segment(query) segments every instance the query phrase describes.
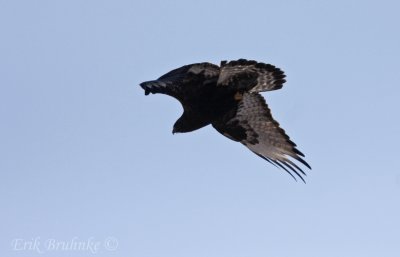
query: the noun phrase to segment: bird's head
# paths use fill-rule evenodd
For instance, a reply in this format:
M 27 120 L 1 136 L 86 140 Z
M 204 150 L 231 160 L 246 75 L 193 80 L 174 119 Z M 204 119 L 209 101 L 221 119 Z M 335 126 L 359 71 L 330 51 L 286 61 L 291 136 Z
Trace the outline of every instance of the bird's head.
M 174 126 L 172 132 L 172 134 L 179 133 L 178 129 Z
M 192 131 L 188 129 L 188 124 L 185 118 L 181 117 L 175 122 L 172 132 L 173 134 L 178 133 L 182 133 Z
M 193 131 L 198 129 L 208 124 L 202 120 L 197 118 L 196 116 L 192 116 L 184 112 L 180 118 L 176 121 L 173 127 L 172 133 L 184 133 Z

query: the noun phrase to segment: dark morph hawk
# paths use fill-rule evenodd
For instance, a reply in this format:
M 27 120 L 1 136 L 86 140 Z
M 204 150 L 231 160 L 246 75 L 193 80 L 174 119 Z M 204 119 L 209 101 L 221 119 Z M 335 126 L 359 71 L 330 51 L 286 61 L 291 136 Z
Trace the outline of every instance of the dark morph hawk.
M 241 143 L 262 158 L 286 171 L 294 178 L 292 171 L 304 181 L 302 175 L 306 175 L 303 170 L 292 161 L 290 157 L 298 161 L 310 169 L 312 168 L 302 159 L 304 155 L 296 148 L 296 144 L 292 142 L 285 132 L 273 118 L 264 98 L 258 93 L 282 88 L 285 78 L 284 72 L 272 65 L 249 60 L 240 59 L 231 62 L 222 61 L 220 66 L 209 63 L 199 63 L 187 65 L 169 72 L 156 80 L 141 83 L 140 86 L 145 90 L 145 94 L 154 93 L 166 94 L 175 98 L 182 104 L 184 112 L 174 125 L 173 132 L 188 132 L 196 130 L 210 124 L 219 132 L 230 139 Z

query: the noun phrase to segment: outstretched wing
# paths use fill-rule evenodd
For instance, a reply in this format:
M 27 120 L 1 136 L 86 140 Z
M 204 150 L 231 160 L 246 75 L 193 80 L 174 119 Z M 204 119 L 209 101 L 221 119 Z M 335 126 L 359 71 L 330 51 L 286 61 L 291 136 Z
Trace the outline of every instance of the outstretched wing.
M 306 175 L 304 171 L 293 162 L 290 157 L 300 162 L 311 170 L 311 168 L 301 157 L 305 156 L 296 148 L 296 144 L 290 140 L 289 136 L 285 132 L 273 118 L 269 109 L 263 97 L 257 93 L 244 93 L 238 105 L 237 109 L 233 110 L 220 120 L 212 124 L 214 128 L 224 135 L 231 139 L 242 143 L 257 155 L 271 163 L 282 168 L 286 171 L 294 178 L 292 171 L 304 181 L 302 175 Z
M 196 86 L 200 86 L 212 81 L 215 83 L 218 77 L 220 69 L 219 66 L 209 63 L 197 63 L 183 66 L 179 68 L 173 70 L 165 74 L 156 80 L 143 82 L 139 85 L 145 90 L 145 94 L 147 95 L 151 93 L 160 93 L 169 95 L 179 99 L 185 94 L 187 90 L 194 91 Z
M 239 90 L 253 92 L 259 92 L 275 90 L 282 88 L 282 87 L 285 82 L 285 75 L 283 71 L 276 67 L 270 64 L 261 63 L 251 60 L 240 59 L 236 61 L 231 61 L 227 63 L 226 61 L 221 62 L 221 70 L 220 75 L 218 81 L 218 85 L 223 86 L 232 86 Z

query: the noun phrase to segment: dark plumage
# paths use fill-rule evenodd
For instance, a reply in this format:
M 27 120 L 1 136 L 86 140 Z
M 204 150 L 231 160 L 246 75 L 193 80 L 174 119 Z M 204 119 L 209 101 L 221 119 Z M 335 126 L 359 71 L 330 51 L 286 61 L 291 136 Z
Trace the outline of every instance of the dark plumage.
M 312 168 L 302 159 L 304 155 L 296 148 L 296 144 L 292 142 L 285 132 L 273 118 L 264 98 L 258 92 L 262 92 L 280 89 L 285 82 L 284 72 L 272 65 L 244 59 L 229 62 L 222 61 L 220 66 L 209 63 L 199 63 L 187 65 L 169 72 L 155 80 L 141 83 L 140 86 L 145 90 L 145 94 L 156 93 L 166 94 L 179 100 L 183 107 L 184 111 L 182 115 L 174 124 L 173 133 L 193 131 L 210 124 L 220 133 L 233 140 L 243 144 L 260 157 L 285 170 L 294 178 L 292 171 L 304 181 L 302 176 L 307 174 L 289 158 L 295 159 L 310 169 Z

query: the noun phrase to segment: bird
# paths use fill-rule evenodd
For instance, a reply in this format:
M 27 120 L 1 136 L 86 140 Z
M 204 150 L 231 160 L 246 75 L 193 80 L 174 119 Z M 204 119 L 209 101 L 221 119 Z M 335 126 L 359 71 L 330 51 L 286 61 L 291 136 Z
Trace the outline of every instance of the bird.
M 304 154 L 297 149 L 296 145 L 289 137 L 273 117 L 267 104 L 260 92 L 271 91 L 281 89 L 286 81 L 286 76 L 283 71 L 273 65 L 246 59 L 228 61 L 221 61 L 219 66 L 208 62 L 194 63 L 175 69 L 163 75 L 157 79 L 140 83 L 145 95 L 154 94 L 165 94 L 178 100 L 183 108 L 183 113 L 173 126 L 172 134 L 191 132 L 211 124 L 219 133 L 232 140 L 241 143 L 258 156 L 277 167 L 283 169 L 297 181 L 296 176 L 305 182 L 306 173 L 295 162 L 295 160 L 311 170 L 311 166 L 302 158 Z

